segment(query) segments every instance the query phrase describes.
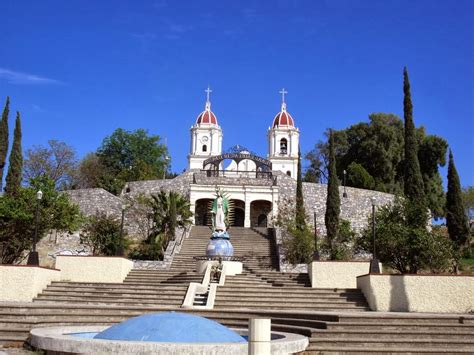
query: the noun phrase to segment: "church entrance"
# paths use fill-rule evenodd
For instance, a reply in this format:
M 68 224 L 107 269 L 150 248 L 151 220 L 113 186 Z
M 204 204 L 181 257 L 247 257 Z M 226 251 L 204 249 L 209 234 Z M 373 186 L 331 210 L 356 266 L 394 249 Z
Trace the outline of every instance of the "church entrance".
M 195 206 L 195 225 L 208 226 L 212 225 L 211 217 L 210 208 L 211 210 L 212 199 L 200 199 L 196 201 Z
M 232 200 L 230 201 L 233 206 L 233 212 L 230 217 L 230 222 L 231 226 L 238 227 L 242 227 L 244 226 L 245 218 L 245 202 L 240 200 Z
M 252 202 L 250 208 L 250 212 L 251 226 L 256 227 L 268 227 L 268 219 L 270 218 L 272 209 L 272 203 L 268 201 L 262 200 L 257 200 Z

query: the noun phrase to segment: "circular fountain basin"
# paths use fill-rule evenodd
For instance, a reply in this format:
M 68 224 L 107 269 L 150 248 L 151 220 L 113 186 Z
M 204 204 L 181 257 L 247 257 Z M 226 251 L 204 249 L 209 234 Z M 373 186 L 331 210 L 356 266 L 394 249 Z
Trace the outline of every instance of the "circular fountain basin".
M 165 354 L 190 354 L 213 355 L 223 354 L 236 355 L 248 355 L 248 342 L 225 342 L 203 343 L 194 342 L 190 343 L 176 342 L 134 341 L 96 339 L 92 338 L 97 334 L 111 327 L 109 326 L 64 326 L 37 328 L 31 330 L 29 343 L 34 347 L 42 350 L 49 354 L 53 354 L 59 352 L 65 354 L 95 354 L 99 353 L 130 354 L 144 353 Z M 289 354 L 302 351 L 308 346 L 308 338 L 298 334 L 278 332 L 272 332 L 271 349 L 271 354 Z M 234 330 L 243 337 L 247 338 L 248 330 Z

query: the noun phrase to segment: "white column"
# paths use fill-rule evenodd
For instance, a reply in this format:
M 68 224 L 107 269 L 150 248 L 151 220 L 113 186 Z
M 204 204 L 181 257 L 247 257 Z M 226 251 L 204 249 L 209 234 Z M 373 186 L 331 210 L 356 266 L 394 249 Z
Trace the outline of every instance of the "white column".
M 194 146 L 193 153 L 191 154 L 196 154 L 197 150 L 197 133 L 195 129 L 194 134 L 194 143 L 193 141 Z
M 275 157 L 276 153 L 276 149 L 277 145 L 276 138 L 276 134 L 277 133 L 273 132 L 273 154 Z
M 290 131 L 289 134 L 289 139 L 288 156 L 290 156 L 291 158 L 293 152 L 293 148 L 292 135 Z
M 190 219 L 193 225 L 194 224 L 195 226 L 196 222 L 195 219 L 196 213 L 195 209 L 196 209 L 195 203 L 195 199 L 190 199 L 190 210 L 193 214 L 191 218 Z
M 250 212 L 251 200 L 250 202 L 248 198 L 246 193 L 245 196 L 245 212 L 244 227 L 249 228 L 251 227 Z
M 248 355 L 271 355 L 271 318 L 249 318 L 248 351 Z

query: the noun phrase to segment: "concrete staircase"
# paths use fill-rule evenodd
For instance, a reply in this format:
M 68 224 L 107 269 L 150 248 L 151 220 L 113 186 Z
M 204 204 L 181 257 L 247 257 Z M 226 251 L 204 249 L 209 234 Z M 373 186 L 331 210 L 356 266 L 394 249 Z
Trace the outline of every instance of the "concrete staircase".
M 474 316 L 387 313 L 383 314 L 368 312 L 355 312 L 342 314 L 325 312 L 275 310 L 271 311 L 219 310 L 193 311 L 168 307 L 167 309 L 196 314 L 212 319 L 230 327 L 239 328 L 247 328 L 249 317 L 271 317 L 273 330 L 298 333 L 310 337 L 310 344 L 304 354 L 365 354 L 370 353 L 385 354 L 408 353 L 425 353 L 450 354 L 461 353 L 472 354 L 474 345 Z M 61 304 L 35 302 L 35 303 L 0 305 L 0 346 L 19 346 L 27 339 L 29 330 L 35 327 L 61 325 L 89 325 L 102 324 L 109 325 L 146 313 L 164 311 L 161 307 L 146 306 L 88 305 L 72 303 L 67 305 Z
M 274 247 L 266 229 L 257 228 L 253 229 L 235 228 L 231 230 L 231 240 L 234 247 L 236 256 L 244 257 L 244 270 L 242 274 L 226 278 L 225 285 L 217 289 L 217 296 L 215 302 L 215 309 L 249 309 L 257 310 L 266 309 L 271 310 L 275 309 L 321 311 L 365 311 L 370 310 L 363 295 L 358 289 L 311 289 L 310 281 L 307 273 L 291 274 L 281 273 L 275 269 L 278 262 L 273 251 Z
M 250 317 L 260 316 L 272 318 L 272 330 L 300 333 L 311 338 L 306 354 L 427 353 L 474 353 L 474 315 L 442 315 L 385 313 L 365 312 L 368 308 L 363 295 L 355 289 L 339 290 L 311 289 L 307 274 L 286 274 L 278 272 L 274 246 L 265 229 L 231 228 L 230 233 L 236 256 L 246 257 L 243 274 L 226 278 L 226 285 L 217 289 L 217 296 L 214 310 L 187 310 L 179 308 L 183 300 L 189 282 L 200 282 L 203 277 L 195 272 L 194 256 L 202 256 L 210 234 L 209 227 L 193 227 L 191 235 L 184 243 L 179 255 L 175 256 L 171 269 L 166 271 L 132 270 L 122 284 L 111 284 L 54 282 L 31 303 L 0 303 L 0 346 L 22 345 L 27 339 L 29 330 L 37 326 L 68 325 L 112 324 L 146 313 L 170 310 L 189 312 L 210 318 L 230 327 L 246 328 Z

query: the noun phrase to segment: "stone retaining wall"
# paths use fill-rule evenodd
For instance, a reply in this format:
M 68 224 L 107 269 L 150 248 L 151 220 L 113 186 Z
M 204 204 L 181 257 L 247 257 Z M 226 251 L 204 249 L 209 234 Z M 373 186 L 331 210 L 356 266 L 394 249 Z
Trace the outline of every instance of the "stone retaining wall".
M 445 313 L 472 313 L 474 310 L 474 276 L 462 275 L 413 275 L 369 274 L 357 277 L 357 288 L 361 289 L 372 311 L 393 312 L 422 312 Z
M 26 302 L 30 302 L 53 281 L 60 281 L 60 270 L 45 268 L 44 267 L 20 265 L 0 265 L 0 301 Z
M 372 197 L 375 197 L 375 202 L 376 206 L 382 206 L 392 203 L 394 199 L 394 195 L 386 193 L 349 187 L 346 187 L 347 198 L 343 198 L 344 186 L 339 187 L 341 206 L 341 211 L 340 218 L 347 220 L 351 223 L 351 227 L 358 233 L 367 225 L 368 218 L 371 214 L 372 210 Z M 316 215 L 318 231 L 323 236 L 326 232 L 324 218 L 326 208 L 327 188 L 327 184 L 308 183 L 304 182 L 303 187 L 304 203 L 307 216 L 307 222 L 314 226 L 314 213 L 316 210 Z M 277 176 L 277 184 L 280 190 L 280 203 L 285 203 L 294 199 L 296 195 L 296 181 L 282 173 Z

